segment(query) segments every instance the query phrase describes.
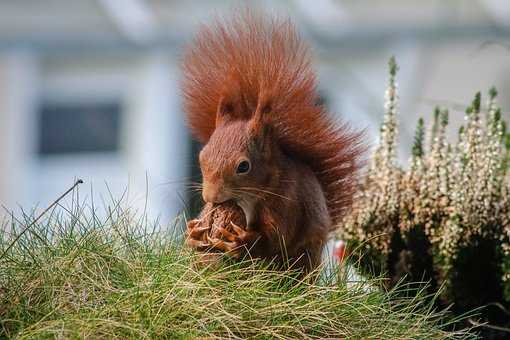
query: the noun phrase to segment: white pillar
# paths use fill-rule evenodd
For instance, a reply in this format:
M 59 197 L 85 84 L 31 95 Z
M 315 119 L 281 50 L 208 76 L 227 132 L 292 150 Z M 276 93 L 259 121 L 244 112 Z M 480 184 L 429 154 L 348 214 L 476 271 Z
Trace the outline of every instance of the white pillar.
M 149 178 L 148 197 L 149 217 L 160 216 L 163 226 L 171 220 L 183 209 L 183 203 L 181 197 L 188 167 L 186 162 L 189 148 L 184 119 L 180 109 L 179 92 L 176 65 L 163 56 L 158 54 L 148 56 L 142 60 L 137 71 L 134 76 L 132 88 L 129 95 L 126 111 L 126 125 L 124 140 L 125 151 L 130 179 L 130 202 L 139 207 L 145 203 L 145 174 Z
M 30 197 L 31 178 L 30 174 L 35 153 L 36 139 L 36 109 L 38 78 L 38 65 L 37 58 L 28 51 L 9 51 L 0 53 L 0 204 L 10 209 L 15 209 L 17 204 L 26 206 Z M 3 207 L 0 211 L 0 218 L 5 212 Z

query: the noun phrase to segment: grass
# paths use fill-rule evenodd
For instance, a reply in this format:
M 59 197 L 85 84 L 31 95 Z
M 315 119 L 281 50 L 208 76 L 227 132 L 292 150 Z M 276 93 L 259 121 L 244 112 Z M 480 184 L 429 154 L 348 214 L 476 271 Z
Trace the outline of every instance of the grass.
M 197 338 L 328 338 L 379 339 L 466 338 L 471 336 L 461 331 L 453 332 L 442 314 L 434 313 L 423 297 L 402 297 L 399 287 L 389 293 L 370 288 L 371 282 L 347 283 L 347 278 L 338 271 L 315 280 L 311 277 L 299 279 L 296 273 L 273 270 L 270 264 L 253 261 L 238 263 L 224 262 L 215 268 L 197 267 L 197 255 L 185 248 L 172 233 L 160 231 L 156 223 L 152 224 L 144 217 L 137 218 L 119 202 L 115 202 L 99 217 L 95 208 L 77 202 L 74 196 L 70 204 L 60 204 L 31 227 L 0 259 L 0 338 Z M 34 221 L 33 214 L 23 214 L 22 218 L 14 218 L 4 226 L 0 242 L 0 255 L 24 228 Z

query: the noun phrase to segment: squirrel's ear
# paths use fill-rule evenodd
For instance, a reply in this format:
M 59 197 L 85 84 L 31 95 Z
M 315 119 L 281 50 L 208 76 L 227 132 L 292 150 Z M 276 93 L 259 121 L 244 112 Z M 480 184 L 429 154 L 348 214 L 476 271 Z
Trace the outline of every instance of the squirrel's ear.
M 267 116 L 272 109 L 272 103 L 270 97 L 266 91 L 262 92 L 260 93 L 255 111 L 249 123 L 250 129 L 254 135 L 260 134 L 260 130 L 264 128 L 268 121 Z
M 233 102 L 229 100 L 228 99 L 227 97 L 223 96 L 220 100 L 218 106 L 216 114 L 215 126 L 218 127 L 223 122 L 234 115 L 235 111 L 235 106 Z
M 246 106 L 245 99 L 243 95 L 239 84 L 233 81 L 228 83 L 229 84 L 229 88 L 225 90 L 220 98 L 217 109 L 215 125 L 218 126 L 224 122 L 228 120 L 233 120 L 241 118 L 248 112 Z
M 270 141 L 271 127 L 266 116 L 271 110 L 271 101 L 259 101 L 257 108 L 254 113 L 252 118 L 248 123 L 248 127 L 249 133 L 257 148 L 263 150 L 267 148 Z

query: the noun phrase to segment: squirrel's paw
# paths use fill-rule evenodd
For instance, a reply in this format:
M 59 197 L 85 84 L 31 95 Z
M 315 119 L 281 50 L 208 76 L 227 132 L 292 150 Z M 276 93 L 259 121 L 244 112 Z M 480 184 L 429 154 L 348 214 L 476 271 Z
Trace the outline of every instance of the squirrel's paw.
M 205 241 L 205 236 L 211 227 L 207 226 L 203 226 L 201 223 L 201 220 L 195 219 L 187 222 L 187 227 L 186 244 L 190 247 L 200 251 L 204 251 L 210 247 L 209 243 Z
M 258 235 L 255 231 L 248 231 L 238 226 L 232 222 L 229 223 L 232 227 L 232 231 L 226 230 L 228 229 L 222 227 L 217 229 L 217 233 L 221 234 L 222 238 L 213 237 L 207 236 L 208 241 L 213 247 L 226 253 L 230 256 L 236 258 L 241 257 L 243 250 L 249 250 L 249 246 L 257 239 Z
M 208 236 L 207 238 L 209 243 L 211 247 L 227 254 L 232 257 L 237 259 L 241 257 L 241 248 L 242 246 L 235 242 L 230 242 L 220 239 Z

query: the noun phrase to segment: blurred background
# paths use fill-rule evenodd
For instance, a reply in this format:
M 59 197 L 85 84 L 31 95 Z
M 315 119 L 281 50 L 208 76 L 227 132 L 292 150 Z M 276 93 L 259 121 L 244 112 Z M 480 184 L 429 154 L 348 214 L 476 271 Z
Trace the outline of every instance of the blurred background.
M 193 158 L 200 146 L 192 142 L 184 123 L 179 86 L 181 53 L 200 24 L 210 22 L 216 15 L 228 15 L 232 9 L 249 3 L 238 1 L 103 0 L 0 0 L 0 204 L 4 206 L 0 215 L 11 209 L 45 207 L 78 178 L 86 180 L 79 190 L 82 196 L 93 196 L 95 201 L 108 200 L 109 192 L 118 197 L 127 189 L 126 196 L 133 208 L 144 209 L 146 201 L 150 217 L 160 217 L 163 224 L 169 223 L 178 212 L 189 206 L 190 195 L 185 186 L 191 180 L 200 181 L 200 173 Z M 375 141 L 383 110 L 383 101 L 389 56 L 395 55 L 400 66 L 398 80 L 401 91 L 400 138 L 406 148 L 399 150 L 400 158 L 407 159 L 417 116 L 429 117 L 434 105 L 447 105 L 452 111 L 452 120 L 460 125 L 465 107 L 477 90 L 487 91 L 494 84 L 500 91 L 500 102 L 506 119 L 510 118 L 510 0 L 370 0 L 302 0 L 248 2 L 268 14 L 275 13 L 290 17 L 313 49 L 314 61 L 319 77 L 321 98 L 333 113 L 353 122 L 356 126 L 368 128 L 370 140 Z

